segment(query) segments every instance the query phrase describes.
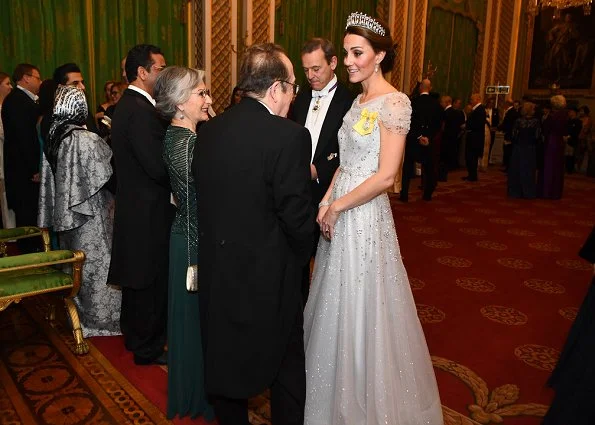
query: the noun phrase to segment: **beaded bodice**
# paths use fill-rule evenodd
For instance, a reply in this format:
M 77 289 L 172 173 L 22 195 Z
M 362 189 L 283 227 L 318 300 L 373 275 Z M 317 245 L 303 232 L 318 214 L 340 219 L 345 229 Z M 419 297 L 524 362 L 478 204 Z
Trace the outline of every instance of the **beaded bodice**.
M 165 135 L 163 157 L 165 163 L 169 174 L 172 190 L 176 200 L 177 206 L 176 216 L 172 225 L 172 231 L 177 233 L 186 235 L 188 231 L 191 247 L 196 247 L 198 234 L 197 211 L 197 199 L 194 181 L 191 171 L 191 163 L 197 138 L 195 133 L 185 128 L 170 125 L 167 130 Z

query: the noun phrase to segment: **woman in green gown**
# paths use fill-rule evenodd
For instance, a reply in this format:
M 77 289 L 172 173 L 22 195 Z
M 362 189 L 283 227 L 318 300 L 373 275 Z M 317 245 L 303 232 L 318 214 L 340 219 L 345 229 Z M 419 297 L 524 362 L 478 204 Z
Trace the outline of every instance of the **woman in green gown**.
M 197 124 L 208 119 L 208 109 L 212 102 L 209 90 L 205 87 L 204 71 L 191 68 L 173 66 L 167 68 L 160 73 L 154 88 L 157 110 L 170 124 L 165 135 L 163 156 L 170 177 L 174 201 L 177 207 L 176 216 L 171 228 L 169 259 L 168 330 L 168 395 L 167 418 L 189 416 L 194 419 L 201 414 L 208 420 L 214 419 L 214 414 L 205 394 L 203 382 L 203 360 L 199 313 L 199 294 L 187 289 L 186 275 L 189 266 L 197 264 L 198 225 L 197 220 L 197 196 L 190 166 L 197 138 L 196 133 Z

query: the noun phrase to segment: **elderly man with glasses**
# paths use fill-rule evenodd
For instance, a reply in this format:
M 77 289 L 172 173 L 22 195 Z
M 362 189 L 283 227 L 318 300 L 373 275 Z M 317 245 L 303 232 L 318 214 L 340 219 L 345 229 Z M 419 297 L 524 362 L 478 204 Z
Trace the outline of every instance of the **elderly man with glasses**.
M 16 66 L 13 75 L 13 79 L 16 84 L 16 89 L 11 91 L 4 101 L 2 109 L 2 119 L 5 135 L 4 153 L 6 189 L 8 206 L 15 211 L 17 226 L 37 225 L 38 203 L 40 174 L 39 176 L 40 150 L 36 127 L 37 121 L 39 116 L 38 95 L 42 80 L 39 69 L 34 65 L 23 63 Z M 40 249 L 38 242 L 27 239 L 19 242 L 19 247 L 23 253 L 36 251 Z
M 307 129 L 285 118 L 297 88 L 292 64 L 282 47 L 269 43 L 250 46 L 241 67 L 238 85 L 245 94 L 239 103 L 200 127 L 192 168 L 197 187 L 200 240 L 198 245 L 200 310 L 205 362 L 205 389 L 212 396 L 216 415 L 220 425 L 248 424 L 247 399 L 271 387 L 272 425 L 303 423 L 305 388 L 302 299 L 300 291 L 301 271 L 310 258 L 315 209 L 311 203 L 310 176 L 311 139 Z

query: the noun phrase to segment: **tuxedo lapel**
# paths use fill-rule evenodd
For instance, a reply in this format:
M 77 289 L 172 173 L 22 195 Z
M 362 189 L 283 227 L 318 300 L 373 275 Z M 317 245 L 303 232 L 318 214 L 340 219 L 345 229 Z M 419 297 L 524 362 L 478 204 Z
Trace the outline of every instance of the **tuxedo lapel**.
M 298 96 L 295 101 L 294 106 L 294 121 L 303 126 L 305 123 L 307 116 L 310 103 L 312 96 L 312 92 L 311 88 L 307 88 L 302 92 Z
M 337 91 L 333 97 L 330 104 L 322 126 L 313 160 L 316 160 L 320 155 L 320 154 L 331 139 L 336 136 L 336 124 L 338 120 L 342 120 L 344 114 L 343 107 L 344 99 L 340 91 Z

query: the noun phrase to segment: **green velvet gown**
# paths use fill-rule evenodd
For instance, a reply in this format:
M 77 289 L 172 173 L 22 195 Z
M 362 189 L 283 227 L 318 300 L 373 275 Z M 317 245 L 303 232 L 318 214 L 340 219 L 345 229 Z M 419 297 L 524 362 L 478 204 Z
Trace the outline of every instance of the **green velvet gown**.
M 169 173 L 172 188 L 178 207 L 171 231 L 169 259 L 168 326 L 168 395 L 167 418 L 190 416 L 192 419 L 202 414 L 208 421 L 214 418 L 213 410 L 207 401 L 203 381 L 203 359 L 200 326 L 198 292 L 188 292 L 186 288 L 186 274 L 189 258 L 192 265 L 197 263 L 198 224 L 197 219 L 197 199 L 193 177 L 189 171 L 197 135 L 185 128 L 170 125 L 165 136 L 163 157 Z M 190 257 L 188 257 L 188 245 L 190 250 Z

